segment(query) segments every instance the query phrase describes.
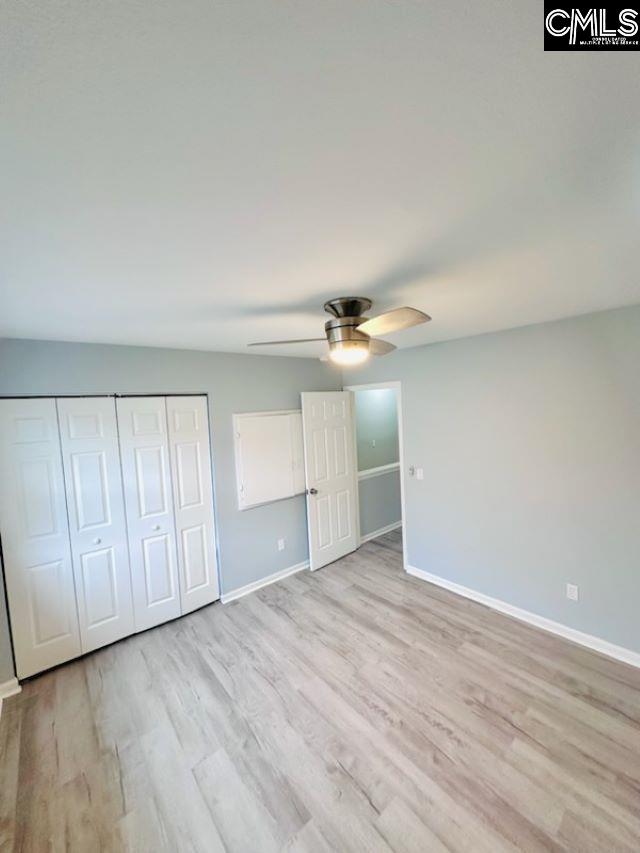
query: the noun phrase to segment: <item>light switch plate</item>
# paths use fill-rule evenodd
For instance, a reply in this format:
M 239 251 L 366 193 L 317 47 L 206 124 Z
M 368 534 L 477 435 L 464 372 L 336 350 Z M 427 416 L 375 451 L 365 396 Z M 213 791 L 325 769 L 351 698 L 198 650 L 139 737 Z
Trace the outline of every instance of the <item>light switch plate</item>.
M 424 473 L 422 468 L 417 468 L 416 471 L 416 479 L 419 480 L 423 480 L 424 478 Z

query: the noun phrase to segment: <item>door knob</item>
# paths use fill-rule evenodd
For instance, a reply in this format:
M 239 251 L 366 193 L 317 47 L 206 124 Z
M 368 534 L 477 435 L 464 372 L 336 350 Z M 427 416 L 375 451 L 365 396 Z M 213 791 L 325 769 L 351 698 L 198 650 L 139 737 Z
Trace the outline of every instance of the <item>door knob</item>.
M 312 495 L 316 495 L 318 492 L 318 490 L 314 488 L 310 488 L 308 491 L 308 494 Z
M 153 526 L 153 530 L 155 531 L 159 531 L 160 530 L 160 526 L 161 525 L 157 524 Z
M 94 540 L 94 544 L 98 545 L 101 544 L 102 541 L 101 538 L 95 538 Z

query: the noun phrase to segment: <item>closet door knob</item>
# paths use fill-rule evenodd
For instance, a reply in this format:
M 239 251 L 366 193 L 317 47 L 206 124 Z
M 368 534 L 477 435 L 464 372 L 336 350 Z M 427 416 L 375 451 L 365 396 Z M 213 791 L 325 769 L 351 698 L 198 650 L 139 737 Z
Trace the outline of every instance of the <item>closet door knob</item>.
M 98 545 L 101 544 L 102 541 L 101 538 L 95 538 L 94 540 L 94 544 Z
M 153 530 L 155 531 L 159 531 L 160 530 L 160 526 L 161 525 L 157 524 L 153 526 Z

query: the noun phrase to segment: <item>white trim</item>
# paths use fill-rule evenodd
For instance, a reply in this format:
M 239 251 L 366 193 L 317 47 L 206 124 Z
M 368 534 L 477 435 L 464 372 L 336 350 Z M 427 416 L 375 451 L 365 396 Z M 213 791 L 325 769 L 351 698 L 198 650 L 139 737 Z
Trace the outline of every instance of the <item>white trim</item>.
M 402 527 L 402 520 L 389 524 L 370 533 L 360 537 L 360 543 L 361 545 L 380 536 Z
M 400 465 L 399 461 L 384 465 L 363 470 L 358 472 L 358 481 L 364 480 L 379 476 L 399 470 Z
M 256 581 L 221 595 L 221 602 L 225 604 L 258 590 L 263 587 L 283 579 L 298 572 L 305 570 L 309 568 L 309 561 L 307 560 L 274 573 Z
M 369 383 L 343 386 L 344 390 L 355 391 L 361 390 L 392 389 L 396 391 L 396 404 L 398 428 L 399 450 L 400 491 L 401 503 L 402 531 L 403 565 L 405 572 L 408 568 L 406 525 L 405 486 L 405 478 L 406 464 L 404 448 L 403 408 L 402 401 L 402 382 L 397 380 L 391 380 L 375 383 Z
M 591 635 L 510 604 L 412 566 L 408 565 L 406 573 L 443 588 L 519 620 L 625 663 L 640 668 L 640 653 L 614 644 L 601 638 Z
M 401 385 L 400 380 L 381 381 L 381 382 L 359 384 L 353 385 L 343 386 L 343 390 L 357 391 L 366 390 L 386 389 L 389 388 L 399 389 Z
M 21 687 L 17 679 L 15 677 L 5 682 L 0 684 L 0 700 L 17 694 L 21 691 Z
M 348 391 L 352 437 L 353 465 L 355 469 L 355 477 L 353 482 L 355 511 L 356 545 L 356 551 L 361 542 L 361 525 L 360 502 L 358 470 L 357 435 L 356 410 L 355 393 Z
M 8 698 L 21 692 L 21 687 L 16 677 L 0 684 L 0 717 L 2 712 L 3 699 Z
M 290 414 L 301 414 L 301 408 L 296 409 L 278 410 L 265 410 L 254 412 L 239 412 L 232 415 L 233 418 L 255 417 L 260 416 L 278 416 Z

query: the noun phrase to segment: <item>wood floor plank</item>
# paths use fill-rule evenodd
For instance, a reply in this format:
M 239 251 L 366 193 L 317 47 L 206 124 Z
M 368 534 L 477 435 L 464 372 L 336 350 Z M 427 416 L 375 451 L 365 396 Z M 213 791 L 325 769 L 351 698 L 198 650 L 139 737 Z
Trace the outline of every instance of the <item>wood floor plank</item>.
M 4 853 L 13 849 L 16 827 L 15 818 L 17 802 L 20 754 L 20 729 L 22 722 L 20 697 L 15 702 L 5 704 L 0 731 L 0 778 L 2 782 L 0 786 L 0 853 Z
M 428 828 L 402 800 L 396 798 L 386 807 L 377 820 L 377 826 L 393 850 L 399 853 L 422 853 L 426 849 L 433 853 L 447 853 L 448 849 L 442 842 L 439 837 Z
M 238 853 L 248 849 L 259 850 L 263 853 L 275 853 L 281 846 L 278 841 L 278 829 L 273 818 L 245 784 L 240 773 L 224 749 L 219 749 L 196 766 L 193 771 L 199 788 L 217 825 L 226 850 Z
M 298 574 L 225 606 L 217 604 L 99 651 L 24 683 L 23 693 L 5 701 L 0 726 L 0 852 L 13 851 L 227 851 L 321 853 L 328 851 L 451 851 L 485 853 L 508 851 L 635 851 L 640 849 L 640 672 L 403 573 L 401 531 L 393 531 L 319 572 Z

